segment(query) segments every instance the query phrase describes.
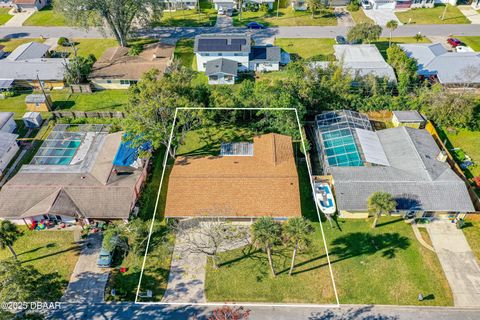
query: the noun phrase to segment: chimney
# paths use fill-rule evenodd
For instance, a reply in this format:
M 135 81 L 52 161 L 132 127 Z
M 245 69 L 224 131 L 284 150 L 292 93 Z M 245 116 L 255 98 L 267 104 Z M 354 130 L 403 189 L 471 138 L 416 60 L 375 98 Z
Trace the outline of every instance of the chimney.
M 447 160 L 447 153 L 443 150 L 441 150 L 437 156 L 436 159 L 441 162 L 446 162 Z

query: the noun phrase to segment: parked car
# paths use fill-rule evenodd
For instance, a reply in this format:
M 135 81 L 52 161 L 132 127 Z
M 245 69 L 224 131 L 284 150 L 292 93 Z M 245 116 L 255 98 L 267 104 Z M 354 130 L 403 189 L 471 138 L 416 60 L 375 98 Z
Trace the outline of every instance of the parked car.
M 225 13 L 226 15 L 227 16 L 232 17 L 233 15 L 233 9 L 229 8 L 230 9 L 227 9 Z
M 372 9 L 372 4 L 367 0 L 362 0 L 361 3 L 362 8 L 366 10 Z
M 337 44 L 347 44 L 347 42 L 345 38 L 346 37 L 344 37 L 340 35 L 336 36 L 335 40 Z
M 220 15 L 224 15 L 225 13 L 225 9 L 222 7 L 221 6 L 218 10 L 218 14 Z
M 249 22 L 251 23 L 247 23 L 246 26 L 249 29 L 265 29 L 265 26 L 262 24 L 255 22 Z
M 113 252 L 107 250 L 103 248 L 102 248 L 100 252 L 99 257 L 97 261 L 97 266 L 101 268 L 107 268 L 111 267 L 113 259 Z
M 455 48 L 456 47 L 462 45 L 462 43 L 459 39 L 455 38 L 448 38 L 447 41 L 451 46 Z

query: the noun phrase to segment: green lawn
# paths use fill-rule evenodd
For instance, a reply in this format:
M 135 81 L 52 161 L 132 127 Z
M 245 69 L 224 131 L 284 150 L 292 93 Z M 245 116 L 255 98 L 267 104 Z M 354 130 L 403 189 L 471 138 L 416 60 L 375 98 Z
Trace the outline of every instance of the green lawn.
M 477 258 L 477 259 L 480 264 L 480 220 L 478 217 L 472 216 L 471 218 L 467 218 L 466 226 L 462 229 L 472 250 Z
M 399 44 L 420 43 L 431 43 L 431 42 L 427 37 L 423 37 L 422 40 L 418 41 L 418 42 L 412 37 L 392 37 L 392 43 Z M 386 52 L 389 46 L 389 38 L 378 38 L 380 39 L 372 43 L 377 46 L 377 47 L 386 60 L 387 57 Z
M 184 26 L 188 27 L 214 26 L 216 22 L 217 14 L 216 10 L 213 7 L 212 3 L 208 2 L 208 0 L 200 0 L 200 14 L 197 9 L 191 10 L 179 10 L 168 12 L 169 11 L 164 11 L 160 20 L 152 23 L 154 27 L 160 26 L 165 27 L 180 27 Z
M 194 39 L 186 39 L 184 38 L 177 41 L 174 53 L 174 58 L 179 60 L 180 64 L 188 68 L 192 68 L 193 70 L 197 70 L 196 65 L 194 49 Z
M 24 264 L 32 266 L 45 275 L 57 273 L 65 287 L 67 285 L 76 263 L 78 259 L 79 250 L 79 246 L 74 243 L 73 232 L 69 231 L 31 231 L 24 227 L 20 227 L 24 233 L 15 243 L 13 247 L 17 254 L 20 261 Z M 11 254 L 8 249 L 0 249 L 0 260 L 10 258 Z
M 77 55 L 85 57 L 92 53 L 98 60 L 100 58 L 107 48 L 118 46 L 118 42 L 114 39 L 108 38 L 101 38 L 99 39 L 71 39 L 71 41 L 75 42 L 75 46 L 77 51 Z M 73 48 L 69 46 L 66 47 L 58 46 L 55 51 L 62 52 L 69 52 L 71 57 L 73 57 Z
M 480 36 L 459 36 L 455 38 L 457 38 L 470 47 L 475 51 L 480 51 Z
M 436 255 L 421 246 L 417 241 L 410 226 L 404 223 L 402 219 L 384 217 L 376 229 L 371 229 L 371 220 L 339 220 L 341 231 L 337 228 L 333 229 L 326 227 L 326 236 L 329 248 L 333 271 L 341 303 L 352 304 L 446 305 L 453 305 L 452 295 Z M 275 279 L 270 275 L 265 254 L 256 250 L 237 250 L 221 253 L 222 266 L 217 270 L 207 267 L 206 284 L 206 292 L 208 301 L 290 302 L 331 303 L 335 302 L 321 236 L 317 227 L 310 249 L 300 254 L 296 263 L 296 267 L 293 277 L 287 274 L 291 251 L 282 247 L 278 247 L 274 258 L 275 268 L 280 273 Z M 427 299 L 422 302 L 417 301 L 417 296 L 421 292 Z
M 444 20 L 441 20 L 441 17 L 445 8 L 445 5 L 437 5 L 433 8 L 421 8 L 411 9 L 406 11 L 400 12 L 395 13 L 400 21 L 405 24 L 409 23 L 416 24 L 469 24 L 471 23 L 460 11 L 456 6 L 449 5 L 446 12 Z
M 27 38 L 13 39 L 9 38 L 7 39 L 0 39 L 0 45 L 1 45 L 5 46 L 4 51 L 6 52 L 10 52 L 12 51 L 20 45 L 29 42 L 33 41 L 43 43 L 43 40 L 39 38 Z
M 52 6 L 47 6 L 42 9 L 34 14 L 24 22 L 23 26 L 63 26 L 67 25 L 66 19 L 62 14 L 58 13 L 53 10 Z
M 2 7 L 4 8 L 0 8 L 0 25 L 2 25 L 4 24 L 14 16 L 11 15 L 7 13 L 12 9 L 7 7 L 8 8 Z
M 248 23 L 253 21 L 261 23 L 267 26 L 333 26 L 338 25 L 333 10 L 327 9 L 319 10 L 313 18 L 310 11 L 295 11 L 290 7 L 279 9 L 279 17 L 277 18 L 276 8 L 269 12 L 265 12 L 259 11 L 255 12 L 247 11 L 242 13 L 241 20 L 238 14 L 233 17 L 233 22 L 234 26 L 243 26 Z
M 356 24 L 365 23 L 370 23 L 374 24 L 374 21 L 365 15 L 365 14 L 362 8 L 358 8 L 360 9 L 356 11 L 349 11 L 349 12 L 353 19 Z
M 439 134 L 444 134 L 448 138 L 447 145 L 451 152 L 454 157 L 456 156 L 459 162 L 464 160 L 465 154 L 471 158 L 475 165 L 466 170 L 466 174 L 468 178 L 480 176 L 480 131 L 472 131 L 464 129 L 457 129 L 452 131 L 448 130 L 439 131 Z M 451 150 L 454 148 L 460 148 L 461 150 L 455 150 Z
M 324 60 L 328 60 L 333 58 L 333 46 L 335 43 L 335 39 L 325 38 L 312 39 L 302 38 L 275 38 L 275 45 L 280 46 L 284 50 L 292 55 L 305 59 Z

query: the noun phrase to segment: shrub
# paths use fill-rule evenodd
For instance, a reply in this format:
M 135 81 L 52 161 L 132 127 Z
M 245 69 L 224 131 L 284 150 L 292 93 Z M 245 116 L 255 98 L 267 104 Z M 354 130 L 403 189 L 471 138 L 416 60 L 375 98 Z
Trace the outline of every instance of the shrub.
M 70 43 L 68 39 L 69 38 L 64 37 L 60 37 L 57 42 L 58 45 L 63 46 L 68 46 Z
M 2 93 L 5 98 L 10 97 L 11 97 L 15 96 L 15 92 L 13 91 L 6 91 Z
M 356 1 L 351 1 L 347 6 L 347 10 L 351 12 L 358 11 L 360 7 L 359 3 Z
M 129 53 L 127 53 L 131 56 L 136 56 L 140 54 L 143 50 L 143 46 L 138 44 L 137 44 L 130 46 Z

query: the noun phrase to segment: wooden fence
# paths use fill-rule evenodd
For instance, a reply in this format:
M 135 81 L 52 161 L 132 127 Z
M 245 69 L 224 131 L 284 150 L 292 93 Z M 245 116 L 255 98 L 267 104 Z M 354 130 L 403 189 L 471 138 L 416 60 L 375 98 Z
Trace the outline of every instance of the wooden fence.
M 89 112 L 83 111 L 52 111 L 51 113 L 54 118 L 117 118 L 121 119 L 125 118 L 125 113 L 121 112 L 122 111 L 103 111 L 99 112 L 93 111 Z

